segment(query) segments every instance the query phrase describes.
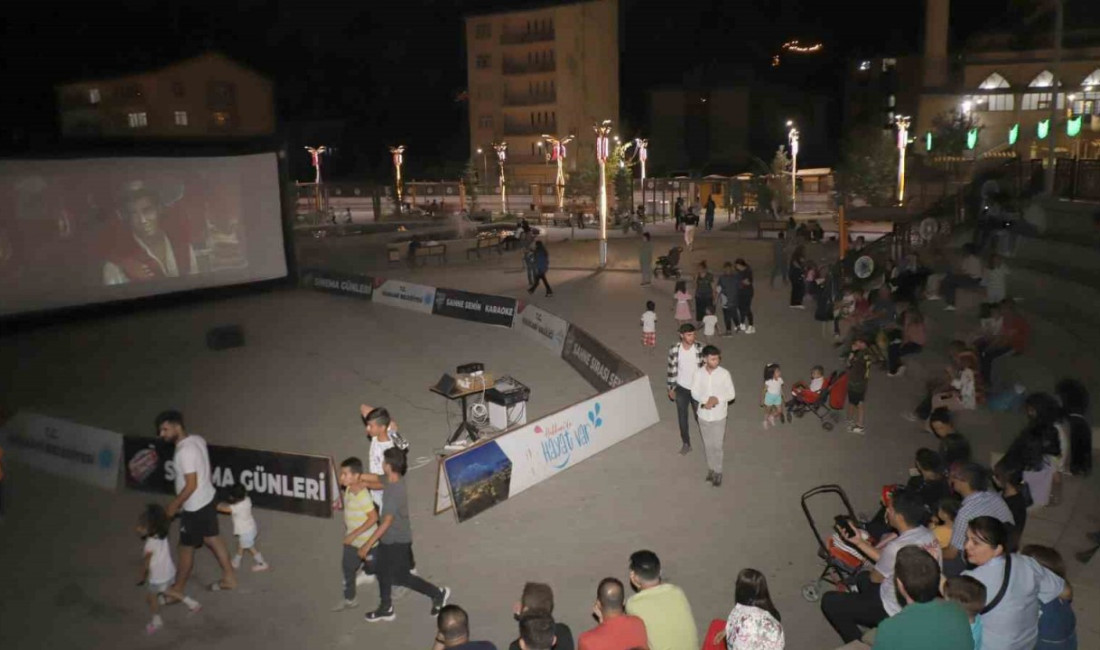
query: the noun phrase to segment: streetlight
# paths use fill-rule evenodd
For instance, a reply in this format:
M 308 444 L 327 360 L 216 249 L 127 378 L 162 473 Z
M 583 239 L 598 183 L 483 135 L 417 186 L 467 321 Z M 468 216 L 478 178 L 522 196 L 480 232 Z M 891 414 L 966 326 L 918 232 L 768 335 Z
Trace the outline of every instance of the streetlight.
M 604 269 L 607 264 L 607 212 L 608 208 L 606 162 L 609 156 L 609 138 L 612 129 L 611 120 L 605 120 L 601 123 L 593 127 L 596 134 L 596 154 L 599 170 L 599 204 L 600 226 L 599 266 Z
M 313 147 L 305 146 L 304 148 L 311 154 L 311 162 L 315 169 L 315 201 L 318 212 L 322 211 L 322 194 L 321 185 L 322 181 L 321 170 L 321 155 L 325 154 L 328 150 L 326 146 Z
M 570 142 L 574 139 L 574 135 L 570 135 L 563 138 L 543 134 L 541 137 L 548 142 L 551 148 L 550 158 L 556 162 L 557 167 L 557 171 L 555 184 L 556 188 L 558 208 L 559 213 L 564 212 L 564 204 L 565 182 L 563 167 L 566 154 L 566 144 Z
M 634 142 L 637 158 L 640 163 L 640 179 L 644 190 L 644 184 L 646 176 L 646 163 L 648 155 L 648 139 L 636 138 Z
M 507 205 L 506 190 L 504 166 L 506 158 L 507 142 L 499 142 L 492 145 L 498 156 L 499 170 L 499 179 L 501 195 L 502 216 L 507 215 Z
M 899 205 L 904 205 L 905 179 L 906 159 L 906 151 L 908 140 L 908 131 L 910 126 L 911 120 L 910 116 L 903 115 L 899 115 L 895 117 L 895 122 L 897 129 L 897 146 L 899 155 L 897 179 L 897 193 Z
M 403 163 L 403 154 L 406 147 L 402 145 L 389 148 L 392 155 L 393 163 L 395 167 L 395 190 L 397 198 L 399 211 L 402 200 L 402 183 L 401 170 Z
M 312 166 L 315 166 L 315 183 L 319 185 L 322 181 L 321 170 L 321 160 L 320 156 L 328 152 L 327 146 L 312 147 L 306 146 L 305 149 L 310 153 Z
M 788 138 L 792 156 L 792 187 L 791 191 L 792 205 L 792 214 L 797 211 L 796 183 L 797 175 L 797 160 L 799 149 L 799 132 L 792 120 L 788 120 L 785 124 L 789 127 Z

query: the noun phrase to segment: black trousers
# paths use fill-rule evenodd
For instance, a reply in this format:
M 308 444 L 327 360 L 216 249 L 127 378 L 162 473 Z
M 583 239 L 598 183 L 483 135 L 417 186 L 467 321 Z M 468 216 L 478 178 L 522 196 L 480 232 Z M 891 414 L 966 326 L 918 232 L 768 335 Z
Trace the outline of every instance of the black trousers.
M 890 373 L 896 373 L 901 365 L 901 357 L 908 354 L 912 354 L 920 352 L 922 348 L 921 344 L 911 343 L 903 343 L 899 340 L 894 340 L 888 346 L 888 368 Z
M 727 332 L 731 332 L 734 327 L 739 327 L 741 322 L 738 308 L 736 304 L 729 304 L 722 309 L 725 329 Z
M 690 446 L 689 414 L 695 417 L 698 423 L 697 412 L 697 403 L 692 397 L 690 390 L 677 384 L 675 388 L 675 399 L 680 433 L 683 444 Z
M 859 626 L 875 627 L 888 617 L 879 594 L 879 586 L 871 581 L 869 572 L 862 572 L 855 578 L 860 593 L 831 591 L 825 594 L 821 601 L 821 608 L 824 615 L 845 643 L 860 639 L 862 635 Z
M 552 293 L 552 290 L 546 278 L 545 272 L 536 272 L 534 279 L 528 290 L 529 293 L 533 292 L 538 286 L 541 281 L 545 287 L 547 294 Z
M 344 545 L 341 561 L 341 568 L 343 577 L 344 591 L 344 598 L 349 601 L 354 600 L 357 592 L 356 573 L 362 565 L 367 574 L 373 574 L 374 572 L 372 565 L 373 556 L 369 553 L 367 561 L 362 560 L 358 554 L 358 548 L 348 545 Z
M 695 294 L 695 303 L 696 321 L 701 322 L 706 314 L 706 308 L 714 308 L 713 298 L 711 294 Z
M 411 573 L 411 544 L 379 544 L 375 550 L 376 570 L 379 582 L 380 602 L 379 609 L 384 610 L 389 609 L 392 605 L 392 587 L 397 586 L 403 586 L 426 596 L 434 601 L 443 597 L 442 589 Z
M 795 306 L 802 305 L 803 303 L 805 292 L 805 284 L 804 275 L 791 273 L 789 278 L 791 286 L 790 299 L 790 305 Z
M 739 323 L 744 324 L 750 327 L 754 325 L 754 319 L 751 307 L 754 294 L 752 291 L 740 291 L 737 297 L 739 317 Z

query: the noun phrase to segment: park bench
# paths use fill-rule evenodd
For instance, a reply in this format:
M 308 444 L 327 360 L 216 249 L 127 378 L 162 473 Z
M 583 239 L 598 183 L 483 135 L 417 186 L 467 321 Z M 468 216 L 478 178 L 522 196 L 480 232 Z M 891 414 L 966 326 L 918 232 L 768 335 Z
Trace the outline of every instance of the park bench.
M 423 244 L 416 250 L 414 256 L 415 260 L 423 260 L 425 264 L 429 258 L 436 258 L 441 265 L 446 261 L 446 244 L 438 243 Z
M 495 249 L 498 255 L 502 255 L 501 238 L 498 234 L 489 236 L 479 236 L 475 241 L 474 246 L 467 249 L 467 259 L 476 254 L 479 260 L 481 257 L 481 251 L 486 250 Z

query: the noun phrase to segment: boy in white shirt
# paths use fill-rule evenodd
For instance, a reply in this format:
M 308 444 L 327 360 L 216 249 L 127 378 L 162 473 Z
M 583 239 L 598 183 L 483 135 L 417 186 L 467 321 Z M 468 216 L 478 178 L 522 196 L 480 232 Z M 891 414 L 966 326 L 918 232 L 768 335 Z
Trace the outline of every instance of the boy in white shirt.
M 248 551 L 251 555 L 253 560 L 252 572 L 266 571 L 270 568 L 255 545 L 255 540 L 258 534 L 258 528 L 252 513 L 252 503 L 243 485 L 235 484 L 229 490 L 228 502 L 217 505 L 218 512 L 231 515 L 233 526 L 233 533 L 238 539 L 237 553 L 232 557 L 231 562 L 234 569 L 238 569 L 241 564 L 244 552 Z
M 646 311 L 641 315 L 642 335 L 642 345 L 652 354 L 655 349 L 656 337 L 656 328 L 657 316 L 655 312 L 656 305 L 654 301 L 646 301 Z
M 709 342 L 709 338 L 715 336 L 718 319 L 714 312 L 714 307 L 707 307 L 702 321 L 704 328 L 704 336 Z

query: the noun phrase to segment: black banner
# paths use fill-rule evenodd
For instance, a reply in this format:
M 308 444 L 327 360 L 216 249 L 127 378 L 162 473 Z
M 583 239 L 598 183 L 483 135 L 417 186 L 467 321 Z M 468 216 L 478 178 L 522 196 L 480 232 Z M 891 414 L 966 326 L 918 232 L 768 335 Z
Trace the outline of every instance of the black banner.
M 363 275 L 339 273 L 326 270 L 308 269 L 300 272 L 300 277 L 302 286 L 329 293 L 353 296 L 369 300 L 371 299 L 373 292 L 372 278 Z
M 227 489 L 234 484 L 243 484 L 256 507 L 327 518 L 332 516 L 333 502 L 339 495 L 334 490 L 332 460 L 327 457 L 284 453 L 223 446 L 208 445 L 213 482 L 220 498 L 224 498 Z M 152 437 L 124 436 L 123 447 L 126 484 L 129 488 L 174 495 L 174 446 Z
M 570 324 L 565 340 L 562 357 L 568 363 L 601 393 L 643 376 L 642 372 L 575 325 Z
M 517 300 L 508 297 L 468 292 L 454 289 L 436 288 L 433 314 L 507 327 L 511 328 L 517 308 Z

